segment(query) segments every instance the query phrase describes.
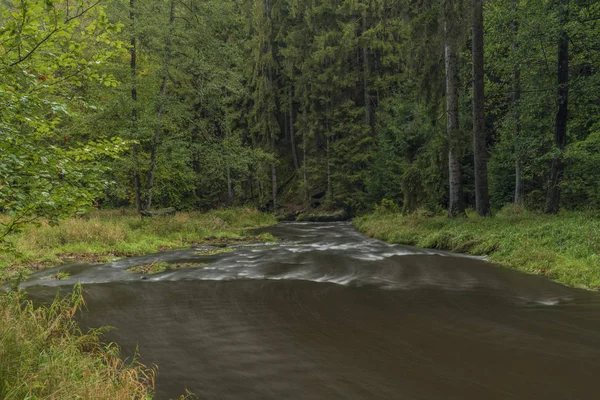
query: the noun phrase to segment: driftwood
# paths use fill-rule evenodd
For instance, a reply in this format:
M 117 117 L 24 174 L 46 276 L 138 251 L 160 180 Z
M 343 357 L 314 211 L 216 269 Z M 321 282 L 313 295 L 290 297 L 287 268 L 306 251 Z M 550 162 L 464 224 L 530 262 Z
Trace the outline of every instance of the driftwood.
M 170 216 L 175 215 L 176 211 L 176 209 L 171 207 L 172 208 L 168 208 L 152 211 L 148 211 L 144 210 L 140 211 L 141 216 L 144 217 L 151 217 Z

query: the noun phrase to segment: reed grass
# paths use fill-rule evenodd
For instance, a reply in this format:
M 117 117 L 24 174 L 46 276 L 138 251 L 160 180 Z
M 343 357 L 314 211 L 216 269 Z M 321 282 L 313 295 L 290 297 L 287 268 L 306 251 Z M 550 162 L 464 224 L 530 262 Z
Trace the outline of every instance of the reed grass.
M 20 292 L 0 293 L 0 399 L 7 400 L 38 399 L 50 400 L 81 399 L 105 399 L 116 400 L 149 399 L 153 397 L 155 370 L 145 366 L 134 359 L 128 362 L 121 360 L 119 347 L 114 344 L 102 345 L 101 334 L 107 329 L 98 329 L 82 332 L 74 318 L 78 311 L 85 305 L 80 286 L 76 286 L 72 294 L 64 298 L 57 297 L 52 304 L 37 307 Z

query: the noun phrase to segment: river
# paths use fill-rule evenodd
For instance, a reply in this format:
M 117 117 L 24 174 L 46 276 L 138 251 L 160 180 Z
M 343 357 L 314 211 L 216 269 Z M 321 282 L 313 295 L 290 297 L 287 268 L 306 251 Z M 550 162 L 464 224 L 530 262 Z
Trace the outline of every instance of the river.
M 25 284 L 33 299 L 49 300 L 60 286 L 83 282 L 88 310 L 81 317 L 84 327 L 115 326 L 106 339 L 119 343 L 129 355 L 138 345 L 143 363 L 158 365 L 157 399 L 175 398 L 188 388 L 202 399 L 543 399 L 591 399 L 600 397 L 600 294 L 562 286 L 542 278 L 498 267 L 481 259 L 385 243 L 362 236 L 347 223 L 316 224 L 287 223 L 268 230 L 282 240 L 275 244 L 237 247 L 235 251 L 214 255 L 198 255 L 198 249 L 166 252 L 95 266 L 80 264 L 60 267 L 73 275 L 64 282 L 46 279 L 57 270 L 41 272 Z M 129 267 L 159 260 L 204 265 L 148 277 L 126 271 Z

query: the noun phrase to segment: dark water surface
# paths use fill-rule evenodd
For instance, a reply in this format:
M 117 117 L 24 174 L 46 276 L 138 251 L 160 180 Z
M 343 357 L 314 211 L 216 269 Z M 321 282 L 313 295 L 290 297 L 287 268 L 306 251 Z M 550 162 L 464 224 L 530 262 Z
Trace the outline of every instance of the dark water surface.
M 83 324 L 90 327 L 109 325 L 118 328 L 107 335 L 130 352 L 139 345 L 143 362 L 160 366 L 157 387 L 159 400 L 179 396 L 187 387 L 202 399 L 592 399 L 600 397 L 600 294 L 560 286 L 545 279 L 497 267 L 478 259 L 388 244 L 363 237 L 348 224 L 293 224 L 283 224 L 269 230 L 283 241 L 273 246 L 238 247 L 234 252 L 211 256 L 194 255 L 194 250 L 169 252 L 92 267 L 85 265 L 62 267 L 73 274 L 69 281 L 56 282 L 45 279 L 57 270 L 42 273 L 26 284 L 34 298 L 46 299 L 54 295 L 57 286 L 83 282 L 89 311 L 83 315 Z M 157 260 L 201 263 L 215 261 L 208 266 L 177 271 L 141 280 L 141 275 L 125 272 L 127 268 Z

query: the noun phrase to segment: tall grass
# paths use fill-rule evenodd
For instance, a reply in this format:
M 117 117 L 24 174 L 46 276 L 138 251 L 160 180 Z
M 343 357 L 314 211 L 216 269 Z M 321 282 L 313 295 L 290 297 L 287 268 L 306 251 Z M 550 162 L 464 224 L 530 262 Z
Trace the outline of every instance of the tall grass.
M 115 345 L 101 345 L 100 336 L 103 330 L 94 330 L 83 334 L 73 317 L 84 304 L 81 295 L 81 287 L 77 286 L 72 295 L 62 299 L 57 297 L 53 303 L 46 306 L 36 307 L 20 293 L 12 292 L 0 295 L 0 399 L 6 400 L 39 399 L 53 400 L 76 399 L 109 399 L 113 400 L 152 399 L 155 371 L 135 361 L 125 364 L 119 356 L 119 348 Z
M 418 214 L 405 216 L 397 213 L 380 212 L 355 219 L 354 223 L 357 228 L 368 236 L 394 243 L 413 245 L 418 247 L 440 249 L 476 255 L 488 255 L 490 261 L 528 273 L 543 275 L 551 279 L 574 287 L 591 288 L 600 288 L 600 214 L 592 212 L 564 212 L 555 216 L 550 216 L 508 207 L 491 218 L 482 218 L 470 213 L 468 218 L 449 219 L 444 216 L 429 216 Z
M 193 212 L 161 217 L 142 218 L 132 211 L 100 211 L 81 217 L 69 219 L 54 227 L 42 221 L 39 226 L 30 226 L 20 233 L 14 235 L 9 238 L 20 254 L 0 254 L 0 282 L 29 269 L 37 269 L 59 264 L 66 257 L 81 258 L 91 261 L 106 261 L 116 257 L 145 254 L 164 249 L 182 248 L 211 239 L 236 240 L 273 240 L 269 235 L 256 237 L 248 233 L 249 229 L 273 225 L 277 222 L 272 215 L 261 213 L 249 208 L 230 208 L 203 213 Z

